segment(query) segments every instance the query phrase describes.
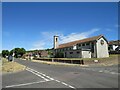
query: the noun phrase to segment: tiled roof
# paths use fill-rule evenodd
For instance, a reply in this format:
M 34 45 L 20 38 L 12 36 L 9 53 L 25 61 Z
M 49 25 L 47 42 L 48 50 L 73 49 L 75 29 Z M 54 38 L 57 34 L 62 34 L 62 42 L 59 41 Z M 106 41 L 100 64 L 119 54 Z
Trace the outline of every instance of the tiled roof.
M 84 39 L 71 42 L 63 44 L 60 44 L 57 49 L 62 48 L 69 47 L 75 45 L 79 43 L 83 43 L 87 42 L 94 41 L 98 39 L 104 35 L 98 35 L 100 36 L 96 36 Z
M 117 41 L 109 41 L 109 43 L 107 44 L 112 45 L 118 45 L 119 44 L 120 46 L 120 40 L 115 40 Z

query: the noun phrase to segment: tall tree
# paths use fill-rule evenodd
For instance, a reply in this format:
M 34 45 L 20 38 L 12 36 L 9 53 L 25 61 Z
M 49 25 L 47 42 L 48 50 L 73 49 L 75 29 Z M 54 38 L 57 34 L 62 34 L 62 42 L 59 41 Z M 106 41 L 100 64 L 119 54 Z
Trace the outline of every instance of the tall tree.
M 24 56 L 22 55 L 26 53 L 26 50 L 23 48 L 15 48 L 10 51 L 10 55 L 13 55 L 14 52 L 16 58 Z
M 4 58 L 9 55 L 9 51 L 7 50 L 2 50 L 2 55 Z

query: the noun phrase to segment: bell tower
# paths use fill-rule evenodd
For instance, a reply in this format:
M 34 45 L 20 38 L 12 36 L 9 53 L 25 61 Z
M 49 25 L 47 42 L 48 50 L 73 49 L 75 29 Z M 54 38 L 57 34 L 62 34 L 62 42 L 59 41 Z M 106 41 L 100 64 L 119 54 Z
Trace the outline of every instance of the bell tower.
M 59 44 L 58 43 L 58 36 L 54 36 L 54 49 L 56 49 L 57 48 Z

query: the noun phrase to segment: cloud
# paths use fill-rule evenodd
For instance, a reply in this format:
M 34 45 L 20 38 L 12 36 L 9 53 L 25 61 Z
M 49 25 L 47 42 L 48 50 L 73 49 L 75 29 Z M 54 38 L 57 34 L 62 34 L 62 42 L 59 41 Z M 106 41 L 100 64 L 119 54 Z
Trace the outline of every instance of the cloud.
M 59 41 L 60 44 L 69 42 L 82 39 L 89 37 L 89 36 L 98 31 L 100 30 L 98 29 L 93 29 L 86 32 L 78 33 L 72 33 L 66 36 L 62 35 L 60 37 L 60 43 Z
M 45 43 L 44 41 L 38 41 L 33 43 L 33 48 L 29 49 L 31 50 L 35 50 L 44 49 Z
M 65 43 L 73 41 L 82 39 L 86 38 L 90 36 L 96 32 L 100 30 L 96 28 L 97 29 L 92 29 L 88 31 L 80 33 L 70 33 L 70 34 L 65 36 L 62 32 L 58 31 L 48 32 L 41 32 L 41 39 L 33 43 L 33 48 L 29 49 L 31 50 L 42 49 L 52 48 L 53 46 L 53 37 L 54 35 L 58 35 L 59 37 L 59 44 Z
M 53 31 L 51 32 L 42 32 L 40 33 L 41 39 L 35 42 L 33 42 L 32 48 L 30 50 L 43 49 L 52 48 L 53 46 L 53 36 L 58 34 L 59 35 L 62 33 L 59 31 Z
M 112 29 L 107 28 L 104 30 L 108 31 L 112 31 Z

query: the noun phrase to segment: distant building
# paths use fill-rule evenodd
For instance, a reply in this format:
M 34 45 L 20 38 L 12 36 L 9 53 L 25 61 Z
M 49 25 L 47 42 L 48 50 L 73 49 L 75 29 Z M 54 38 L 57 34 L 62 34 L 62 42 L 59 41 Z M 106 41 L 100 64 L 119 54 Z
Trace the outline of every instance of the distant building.
M 109 48 L 109 53 L 120 53 L 120 40 L 116 40 L 114 41 L 109 41 L 108 46 L 109 44 L 108 50 Z
M 71 42 L 62 44 L 59 45 L 59 36 L 54 36 L 54 55 L 55 55 L 60 52 L 61 52 L 63 53 L 65 58 L 94 58 L 92 57 L 97 58 L 109 57 L 108 48 L 108 42 L 106 38 L 102 35 L 98 35 L 100 36 L 96 36 L 84 39 Z
M 30 51 L 23 55 L 24 58 L 28 59 L 39 58 L 48 57 L 48 52 L 45 50 L 32 50 L 34 51 Z

